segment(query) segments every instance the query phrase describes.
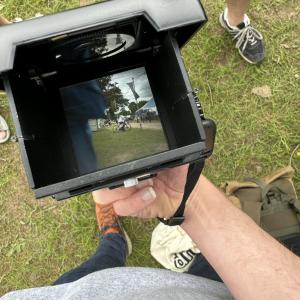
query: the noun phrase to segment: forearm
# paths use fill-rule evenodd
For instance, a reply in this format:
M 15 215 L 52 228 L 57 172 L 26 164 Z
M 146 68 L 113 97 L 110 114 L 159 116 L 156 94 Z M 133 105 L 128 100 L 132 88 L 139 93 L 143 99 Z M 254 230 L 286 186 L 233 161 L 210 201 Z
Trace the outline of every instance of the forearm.
M 186 231 L 210 263 L 218 273 L 232 293 L 236 299 L 241 299 L 245 300 L 250 299 L 299 299 L 300 291 L 300 259 L 289 251 L 261 229 L 245 214 L 233 205 L 202 175 L 190 198 L 185 211 L 186 221 L 182 224 L 182 228 Z
M 7 20 L 0 14 L 0 26 L 9 24 L 12 23 Z

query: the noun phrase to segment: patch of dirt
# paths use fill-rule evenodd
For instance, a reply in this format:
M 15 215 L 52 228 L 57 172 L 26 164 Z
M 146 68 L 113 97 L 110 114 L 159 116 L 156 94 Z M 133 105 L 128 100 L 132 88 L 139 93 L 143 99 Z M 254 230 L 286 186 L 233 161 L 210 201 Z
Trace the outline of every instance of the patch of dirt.
M 223 66 L 227 66 L 228 64 L 228 59 L 226 54 L 225 51 L 221 53 L 219 59 L 216 60 L 216 64 L 221 64 Z
M 213 26 L 209 29 L 209 33 L 211 33 L 213 35 L 217 35 L 217 36 L 221 35 L 226 32 L 225 29 L 222 28 L 218 26 L 219 27 Z
M 264 28 L 269 30 L 273 30 L 270 26 L 268 29 L 268 22 L 278 20 L 278 18 L 282 20 L 287 20 L 292 19 L 290 20 L 297 21 L 298 19 L 300 14 L 296 11 L 295 11 L 293 7 L 286 5 L 279 5 L 275 3 L 270 1 L 269 3 L 264 3 L 267 5 L 261 8 L 263 9 L 259 11 L 253 10 L 248 12 L 247 14 L 254 25 L 261 20 L 263 14 L 264 24 Z
M 257 87 L 252 89 L 252 93 L 262 97 L 265 98 L 271 97 L 272 95 L 271 90 L 269 86 L 265 86 L 261 87 Z
M 288 6 L 286 7 L 284 6 L 280 9 L 279 14 L 279 15 L 283 17 L 287 17 L 292 16 L 295 12 L 295 11 L 292 7 Z
M 245 71 L 247 67 L 247 62 L 240 62 L 236 67 L 235 65 L 235 69 L 238 73 L 243 74 Z
M 261 164 L 262 163 L 256 160 L 257 159 L 252 159 L 251 162 L 245 165 L 245 171 L 243 176 L 247 174 L 250 174 L 255 177 L 260 176 L 261 176 L 264 170 Z M 258 175 L 255 175 L 256 174 Z

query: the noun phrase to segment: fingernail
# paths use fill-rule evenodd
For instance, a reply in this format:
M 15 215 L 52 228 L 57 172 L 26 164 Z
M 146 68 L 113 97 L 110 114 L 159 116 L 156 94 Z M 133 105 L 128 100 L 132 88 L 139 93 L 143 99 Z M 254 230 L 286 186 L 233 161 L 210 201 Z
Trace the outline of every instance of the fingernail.
M 139 191 L 140 190 L 147 186 L 153 186 L 153 182 L 152 179 L 149 179 L 142 181 L 137 184 L 136 187 Z
M 156 198 L 156 194 L 153 189 L 152 187 L 145 189 L 142 193 L 142 198 L 144 201 L 148 201 L 153 199 Z

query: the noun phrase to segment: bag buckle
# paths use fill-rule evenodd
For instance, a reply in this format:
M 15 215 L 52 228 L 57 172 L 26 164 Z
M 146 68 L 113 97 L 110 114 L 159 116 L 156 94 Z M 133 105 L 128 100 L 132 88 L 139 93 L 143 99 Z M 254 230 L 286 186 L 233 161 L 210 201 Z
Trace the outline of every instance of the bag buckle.
M 270 203 L 274 205 L 275 204 L 277 204 L 277 200 L 276 200 L 274 192 L 270 191 L 269 191 L 266 196 L 267 196 L 268 201 L 267 201 L 269 205 Z

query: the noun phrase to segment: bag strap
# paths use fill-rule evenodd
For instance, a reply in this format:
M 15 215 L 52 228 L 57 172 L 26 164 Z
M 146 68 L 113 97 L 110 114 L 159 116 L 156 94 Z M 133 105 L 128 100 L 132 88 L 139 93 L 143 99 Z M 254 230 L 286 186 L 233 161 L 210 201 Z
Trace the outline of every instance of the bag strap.
M 267 209 L 268 204 L 265 198 L 269 192 L 271 188 L 277 188 L 281 193 L 281 198 L 283 202 L 288 202 L 288 196 L 286 192 L 276 185 L 272 184 L 267 185 L 260 180 L 261 179 L 251 177 L 248 175 L 247 174 L 244 178 L 245 180 L 256 183 L 262 190 L 262 198 L 263 208 L 266 209 Z M 272 205 L 276 205 L 277 203 L 277 202 L 275 198 L 271 199 L 270 200 L 270 201 Z
M 170 219 L 166 219 L 157 217 L 158 220 L 164 224 L 170 226 L 175 226 L 180 225 L 184 222 L 185 218 L 183 215 L 184 213 L 186 202 L 197 183 L 204 167 L 205 161 L 205 159 L 201 159 L 203 160 L 200 160 L 190 164 L 189 167 L 187 175 L 187 179 L 184 192 L 183 198 L 181 203 L 179 207 L 172 218 Z
M 261 189 L 263 191 L 265 189 L 266 185 L 265 183 L 260 180 L 261 179 L 251 177 L 248 175 L 247 174 L 244 178 L 244 180 L 245 180 L 256 183 Z M 265 198 L 266 197 L 262 197 L 262 204 L 264 209 L 267 209 L 268 208 L 268 204 Z M 273 202 L 272 204 L 274 204 Z M 257 208 L 258 210 L 258 207 Z
M 244 176 L 244 180 L 245 180 L 256 183 L 262 190 L 265 188 L 266 184 L 261 181 L 260 179 L 251 177 L 249 175 L 245 175 L 247 176 Z

